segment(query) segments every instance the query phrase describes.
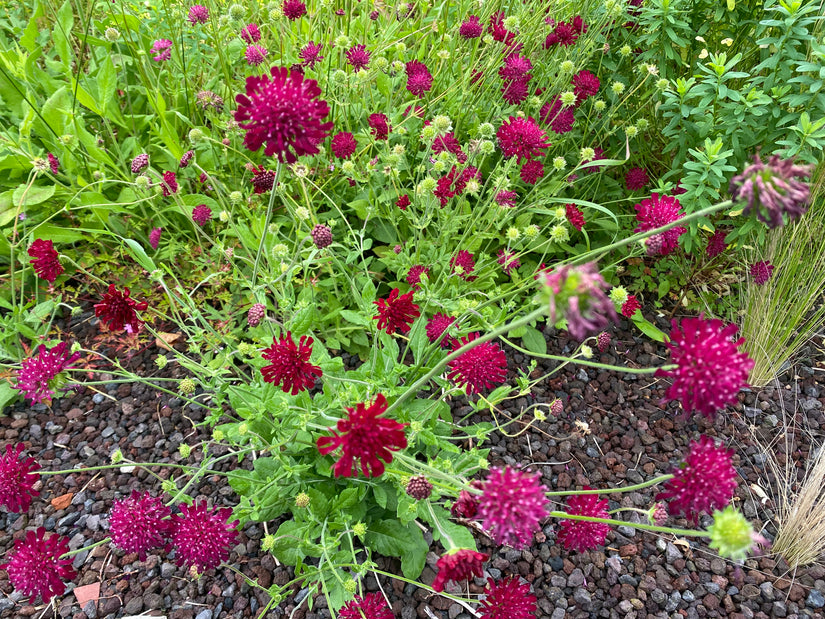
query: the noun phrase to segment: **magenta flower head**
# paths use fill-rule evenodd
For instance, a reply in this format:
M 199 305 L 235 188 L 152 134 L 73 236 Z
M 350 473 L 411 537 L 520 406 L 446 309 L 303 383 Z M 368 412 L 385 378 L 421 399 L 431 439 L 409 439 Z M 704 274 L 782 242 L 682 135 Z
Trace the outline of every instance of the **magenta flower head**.
M 529 583 L 521 584 L 518 577 L 512 577 L 496 582 L 491 578 L 488 579 L 488 584 L 484 591 L 485 597 L 480 604 L 479 610 L 481 619 L 534 619 L 536 610 L 536 596 L 531 593 Z
M 600 82 L 597 76 L 586 70 L 582 70 L 572 77 L 571 83 L 574 87 L 574 93 L 577 98 L 577 104 L 581 104 L 586 99 L 597 94 L 600 86 Z
M 483 26 L 480 22 L 479 17 L 474 15 L 469 15 L 465 21 L 463 21 L 459 29 L 459 34 L 462 38 L 471 39 L 481 37 L 483 33 Z
M 679 200 L 673 197 L 654 193 L 649 198 L 634 206 L 637 212 L 636 218 L 640 223 L 633 232 L 646 232 L 674 222 L 683 216 Z M 646 239 L 648 255 L 668 255 L 677 249 L 679 236 L 687 232 L 686 227 L 676 226 Z
M 249 66 L 256 66 L 264 62 L 265 59 L 268 54 L 268 50 L 262 46 L 258 45 L 250 45 L 246 48 L 245 57 Z
M 154 54 L 153 59 L 154 61 L 159 62 L 165 61 L 171 59 L 171 53 L 172 41 L 166 39 L 154 40 L 149 52 Z M 135 167 L 133 163 L 133 172 Z
M 747 201 L 743 211 L 745 215 L 753 214 L 771 228 L 783 225 L 785 216 L 792 220 L 806 212 L 810 199 L 810 184 L 801 179 L 808 179 L 813 169 L 812 165 L 796 165 L 793 159 L 782 160 L 778 155 L 771 156 L 767 164 L 763 163 L 758 154 L 754 156 L 754 163 L 749 166 L 740 174 L 731 179 L 729 190 L 734 201 Z
M 197 206 L 193 209 L 192 216 L 193 221 L 197 224 L 202 227 L 212 219 L 212 211 L 209 207 L 203 204 Z
M 355 72 L 368 68 L 370 57 L 370 53 L 363 44 L 357 44 L 350 48 L 345 54 L 347 61 L 353 68 Z
M 539 113 L 539 119 L 544 123 L 550 125 L 551 130 L 557 134 L 562 134 L 571 132 L 575 121 L 574 108 L 563 106 L 560 97 L 556 96 L 543 105 Z
M 689 453 L 685 460 L 674 472 L 672 478 L 665 482 L 663 491 L 656 495 L 656 500 L 667 500 L 670 513 L 684 514 L 693 522 L 697 521 L 699 513 L 703 511 L 709 513 L 713 510 L 721 509 L 729 503 L 735 491 L 737 474 L 732 464 L 733 450 L 728 450 L 723 447 L 717 447 L 712 439 L 703 435 L 698 442 L 691 442 Z
M 475 270 L 475 263 L 473 254 L 466 250 L 460 250 L 451 258 L 450 263 L 451 271 L 466 281 L 473 281 L 477 277 L 469 275 Z
M 506 544 L 518 549 L 529 546 L 541 520 L 546 517 L 548 500 L 545 495 L 546 489 L 540 482 L 540 474 L 530 474 L 507 467 L 491 469 L 483 486 L 482 493 L 478 499 L 479 503 L 478 516 L 484 528 L 489 531 L 496 544 Z
M 317 248 L 323 249 L 331 245 L 333 241 L 332 233 L 330 228 L 323 224 L 316 224 L 311 231 L 310 235 Z
M 240 37 L 245 43 L 250 44 L 255 43 L 261 40 L 261 33 L 259 28 L 256 23 L 251 23 L 246 26 L 240 31 Z
M 114 284 L 110 284 L 107 292 L 100 303 L 95 305 L 95 315 L 108 326 L 110 330 L 117 331 L 125 328 L 129 333 L 137 332 L 142 322 L 135 312 L 147 310 L 148 304 L 144 302 L 138 302 L 130 297 L 130 289 L 126 286 L 123 292 L 118 291 Z
M 369 593 L 363 598 L 357 596 L 342 607 L 338 613 L 339 619 L 394 619 L 395 615 L 388 605 L 382 594 L 378 593 Z
M 727 248 L 727 244 L 725 241 L 727 234 L 731 231 L 728 229 L 717 229 L 708 241 L 706 250 L 708 258 L 713 258 L 724 252 Z
M 715 319 L 706 320 L 703 314 L 696 318 L 685 318 L 678 327 L 676 321 L 672 321 L 672 330 L 669 336 L 670 341 L 665 345 L 670 349 L 671 362 L 678 367 L 668 370 L 658 369 L 654 375 L 673 378 L 673 382 L 666 392 L 666 401 L 679 399 L 686 414 L 695 410 L 712 420 L 718 411 L 730 403 L 735 403 L 740 389 L 745 386 L 748 375 L 755 362 L 738 349 L 744 342 L 743 337 L 735 341 L 731 339 L 738 329 L 735 325 L 725 325 L 721 320 Z
M 576 267 L 567 265 L 555 270 L 542 270 L 536 277 L 543 284 L 549 295 L 550 319 L 555 323 L 557 306 L 567 306 L 565 314 L 568 331 L 573 338 L 582 341 L 591 333 L 602 331 L 612 322 L 617 322 L 618 318 L 614 305 L 604 291 L 609 286 L 599 272 L 596 263 L 592 262 Z
M 149 243 L 152 248 L 156 250 L 158 247 L 162 232 L 162 228 L 158 227 L 152 229 L 149 235 Z
M 503 123 L 497 132 L 497 137 L 504 156 L 507 158 L 516 157 L 519 164 L 524 159 L 540 158 L 544 156 L 544 151 L 550 146 L 545 133 L 532 117 L 523 118 L 510 116 L 508 121 Z
M 128 553 L 138 553 L 140 560 L 145 560 L 147 551 L 164 545 L 173 529 L 173 522 L 169 519 L 172 513 L 160 497 L 151 497 L 148 492 L 141 493 L 134 489 L 130 496 L 115 502 L 109 515 L 110 533 L 114 545 Z
M 372 134 L 376 140 L 387 140 L 390 130 L 388 118 L 384 113 L 372 113 L 368 118 L 368 124 Z
M 750 266 L 750 274 L 753 279 L 755 284 L 761 286 L 768 282 L 772 276 L 775 267 L 768 261 L 758 261 Z
M 8 562 L 0 566 L 8 572 L 9 579 L 15 588 L 34 601 L 39 594 L 44 604 L 50 602 L 53 597 L 62 595 L 66 588 L 63 580 L 70 580 L 76 577 L 76 573 L 72 566 L 72 558 L 59 558 L 69 551 L 68 539 L 53 534 L 46 538 L 46 530 L 42 526 L 35 531 L 27 531 L 25 539 L 16 540 L 14 552 L 10 556 Z
M 208 508 L 205 501 L 191 505 L 180 505 L 181 513 L 173 517 L 173 530 L 171 539 L 177 553 L 178 564 L 196 568 L 202 572 L 215 567 L 228 559 L 230 550 L 237 540 L 236 528 L 239 521 L 227 522 L 233 513 L 230 508 Z
M 393 459 L 392 451 L 396 451 L 406 448 L 407 442 L 404 431 L 405 425 L 391 419 L 380 417 L 387 409 L 387 402 L 384 394 L 378 394 L 374 403 L 368 406 L 364 403 L 358 403 L 356 408 L 347 408 L 347 417 L 338 421 L 336 426 L 337 432 L 331 428 L 332 436 L 324 436 L 317 439 L 317 447 L 321 455 L 327 455 L 341 446 L 341 457 L 334 467 L 334 477 L 351 477 L 358 474 L 358 461 L 362 472 L 367 477 L 380 477 L 385 469 L 384 463 L 390 463 Z
M 33 472 L 41 468 L 33 457 L 20 458 L 25 448 L 24 443 L 18 443 L 13 450 L 11 444 L 6 444 L 5 455 L 0 456 L 0 504 L 13 513 L 26 512 L 29 508 L 33 497 L 39 496 L 39 492 L 33 489 L 39 477 Z
M 561 542 L 567 550 L 575 550 L 582 552 L 603 545 L 610 528 L 608 524 L 578 520 L 561 520 L 560 525 L 560 530 L 557 536 L 557 541 Z M 570 497 L 567 502 L 567 514 L 601 518 L 610 518 L 607 509 L 608 503 L 607 499 L 599 500 L 597 495 L 575 495 Z M 589 486 L 584 486 L 584 490 L 590 490 Z
M 310 41 L 299 51 L 299 56 L 302 60 L 301 65 L 311 69 L 316 63 L 321 61 L 324 57 L 320 55 L 323 47 L 323 43 L 317 43 Z
M 426 324 L 425 332 L 430 343 L 436 342 L 449 327 L 455 322 L 455 318 L 443 313 L 436 313 Z M 440 345 L 441 348 L 450 348 L 455 339 L 448 335 L 441 340 Z
M 314 387 L 316 380 L 322 376 L 321 368 L 310 363 L 314 338 L 305 335 L 301 337 L 297 346 L 293 340 L 291 332 L 287 331 L 286 334 L 274 340 L 272 345 L 262 352 L 262 357 L 272 363 L 260 369 L 265 382 L 281 386 L 283 392 L 297 395 L 300 391 Z
M 640 167 L 635 167 L 627 172 L 625 179 L 627 189 L 631 191 L 635 191 L 643 189 L 650 181 L 649 177 L 645 169 Z
M 449 362 L 448 378 L 457 385 L 464 388 L 467 394 L 479 393 L 484 390 L 492 389 L 500 385 L 505 381 L 507 373 L 507 362 L 506 355 L 496 343 L 490 342 L 483 342 L 468 350 L 455 359 Z M 478 333 L 472 333 L 458 341 L 453 341 L 451 347 L 455 350 L 479 337 Z
M 415 96 L 421 97 L 432 88 L 433 78 L 428 69 L 424 64 L 416 60 L 411 60 L 406 63 L 405 68 L 407 79 L 406 89 Z
M 51 240 L 36 239 L 28 249 L 28 254 L 32 259 L 30 261 L 37 276 L 53 284 L 56 279 L 64 270 L 58 259 L 58 253 L 54 248 Z
M 438 572 L 432 586 L 437 593 L 444 590 L 444 584 L 450 581 L 458 582 L 469 579 L 474 576 L 483 577 L 483 563 L 488 559 L 489 555 L 468 549 L 460 549 L 445 553 L 437 561 Z
M 199 24 L 203 24 L 207 22 L 209 17 L 209 11 L 204 5 L 194 5 L 189 9 L 188 16 L 188 20 L 192 25 Z
M 357 148 L 357 142 L 352 133 L 350 132 L 340 132 L 332 138 L 330 146 L 334 156 L 340 159 L 345 159 L 354 154 Z
M 378 320 L 378 329 L 383 330 L 390 334 L 400 332 L 404 334 L 408 333 L 414 320 L 420 315 L 419 306 L 413 302 L 413 290 L 401 295 L 399 288 L 394 288 L 387 299 L 379 299 L 373 303 L 378 307 L 378 314 L 372 318 Z
M 165 171 L 162 176 L 162 181 L 161 185 L 163 196 L 168 197 L 176 193 L 179 188 L 176 178 L 176 173 L 172 171 Z
M 284 16 L 291 21 L 294 21 L 300 18 L 308 12 L 305 3 L 301 0 L 284 0 L 282 7 Z
M 22 361 L 22 368 L 18 372 L 18 382 L 16 386 L 33 404 L 45 402 L 50 403 L 58 382 L 57 378 L 65 370 L 70 369 L 73 362 L 80 358 L 80 353 L 71 353 L 69 346 L 66 342 L 62 342 L 49 349 L 41 344 L 33 356 Z
M 56 175 L 59 171 L 59 160 L 52 153 L 48 153 L 47 157 L 52 174 Z
M 236 99 L 238 106 L 234 118 L 246 132 L 244 142 L 249 150 L 256 151 L 266 143 L 264 153 L 267 157 L 276 155 L 280 162 L 294 163 L 299 156 L 316 154 L 332 127 L 333 122 L 321 122 L 330 112 L 327 102 L 318 98 L 321 92 L 315 80 L 305 79 L 303 73 L 282 67 L 271 67 L 270 76 L 249 76 L 246 81 L 246 94 L 237 94 Z

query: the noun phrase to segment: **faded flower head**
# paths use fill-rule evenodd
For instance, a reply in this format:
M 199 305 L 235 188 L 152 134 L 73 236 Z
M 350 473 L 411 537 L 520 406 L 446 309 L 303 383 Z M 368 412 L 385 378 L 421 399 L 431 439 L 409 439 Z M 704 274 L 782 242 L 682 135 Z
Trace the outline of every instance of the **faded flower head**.
M 181 512 L 173 517 L 173 529 L 171 540 L 176 550 L 179 565 L 196 568 L 202 572 L 215 567 L 228 559 L 230 550 L 237 540 L 237 532 L 238 520 L 227 522 L 232 515 L 232 510 L 228 508 L 215 508 L 209 509 L 205 500 L 191 505 L 180 505 Z
M 725 239 L 730 230 L 727 229 L 717 229 L 708 241 L 706 252 L 709 258 L 713 258 L 724 252 L 727 246 Z
M 64 270 L 58 259 L 58 252 L 54 249 L 52 240 L 36 239 L 28 249 L 28 254 L 32 259 L 30 261 L 37 276 L 53 284 L 56 279 Z
M 173 528 L 172 522 L 169 518 L 171 514 L 170 509 L 165 505 L 160 497 L 151 497 L 148 492 L 140 493 L 134 489 L 130 496 L 114 503 L 109 517 L 110 533 L 114 545 L 128 553 L 134 552 L 139 554 L 140 560 L 145 560 L 147 551 L 164 545 Z
M 679 200 L 673 197 L 654 193 L 649 198 L 634 206 L 637 212 L 636 218 L 640 223 L 633 232 L 646 232 L 674 222 L 683 216 Z M 688 231 L 683 226 L 677 226 L 648 238 L 647 250 L 650 255 L 668 255 L 677 249 L 679 236 Z
M 732 505 L 728 505 L 725 509 L 713 513 L 714 522 L 708 529 L 710 540 L 709 546 L 718 552 L 720 556 L 737 561 L 745 559 L 749 553 L 759 546 L 767 547 L 771 543 L 761 535 L 755 532 L 750 522 Z
M 22 392 L 24 397 L 29 399 L 32 404 L 45 402 L 50 403 L 55 391 L 58 376 L 65 370 L 70 368 L 72 363 L 81 357 L 80 353 L 72 354 L 68 344 L 65 342 L 61 342 L 50 349 L 41 344 L 33 356 L 22 361 L 22 366 L 17 375 L 18 379 L 16 388 Z
M 518 577 L 512 577 L 495 582 L 490 576 L 484 592 L 485 598 L 481 601 L 479 609 L 481 619 L 531 619 L 535 617 L 536 607 L 536 596 L 531 593 L 529 583 L 521 584 Z
M 684 514 L 693 522 L 697 521 L 699 513 L 720 509 L 729 503 L 735 491 L 737 475 L 732 463 L 733 450 L 728 450 L 721 446 L 717 447 L 713 439 L 703 435 L 700 440 L 691 442 L 689 453 L 685 460 L 674 472 L 672 478 L 665 482 L 663 491 L 656 496 L 656 500 L 667 500 L 670 513 Z
M 305 335 L 300 338 L 298 345 L 294 342 L 291 332 L 287 331 L 286 334 L 274 340 L 272 345 L 262 352 L 262 357 L 272 363 L 260 369 L 265 382 L 280 385 L 283 391 L 292 395 L 296 395 L 302 390 L 312 388 L 315 384 L 316 380 L 322 376 L 321 368 L 310 363 L 314 338 Z
M 778 155 L 771 156 L 767 163 L 763 163 L 758 154 L 754 156 L 754 163 L 749 166 L 740 174 L 731 179 L 729 190 L 734 201 L 747 201 L 743 213 L 747 215 L 753 212 L 757 218 L 772 228 L 783 225 L 785 216 L 791 219 L 801 216 L 807 209 L 810 199 L 810 184 L 801 179 L 809 179 L 814 166 L 808 165 L 796 165 L 793 159 L 782 160 Z
M 438 572 L 432 586 L 437 593 L 443 591 L 445 582 L 452 581 L 457 582 L 470 579 L 475 576 L 483 577 L 483 563 L 488 559 L 489 555 L 468 549 L 460 549 L 443 554 L 437 561 Z
M 706 320 L 703 314 L 698 317 L 683 319 L 679 327 L 674 319 L 667 345 L 670 351 L 671 361 L 678 367 L 668 370 L 658 369 L 654 375 L 674 378 L 666 393 L 666 400 L 680 400 L 686 414 L 694 410 L 711 419 L 727 404 L 736 402 L 739 390 L 745 385 L 749 373 L 755 362 L 738 349 L 744 342 L 743 337 L 735 341 L 731 339 L 738 329 L 735 325 L 725 325 L 721 320 L 715 319 Z
M 30 597 L 31 603 L 39 596 L 45 605 L 54 597 L 62 595 L 66 588 L 63 580 L 71 580 L 77 577 L 70 558 L 59 558 L 69 551 L 69 540 L 53 533 L 46 539 L 46 530 L 41 526 L 35 531 L 27 531 L 25 538 L 15 541 L 14 552 L 10 554 L 8 562 L 0 566 L 7 571 L 9 578 L 15 589 Z
M 556 307 L 560 303 L 568 305 L 565 313 L 568 331 L 573 338 L 582 341 L 592 332 L 604 330 L 610 323 L 618 320 L 614 304 L 604 292 L 608 285 L 599 272 L 596 263 L 592 262 L 576 267 L 566 265 L 552 271 L 542 270 L 536 278 L 544 284 L 550 298 L 550 320 L 556 322 Z
M 408 333 L 414 320 L 420 315 L 419 306 L 413 302 L 413 290 L 401 295 L 399 288 L 394 288 L 387 299 L 379 299 L 373 303 L 378 307 L 378 314 L 372 318 L 378 320 L 378 330 L 384 330 L 391 335 L 400 331 L 403 335 Z
M 548 500 L 545 495 L 546 489 L 540 482 L 540 475 L 527 473 L 507 467 L 491 469 L 483 486 L 481 495 L 478 499 L 479 504 L 478 515 L 485 529 L 489 531 L 496 544 L 506 544 L 518 549 L 529 546 L 541 520 L 546 517 Z
M 95 315 L 112 330 L 117 331 L 125 328 L 129 333 L 137 332 L 142 322 L 135 312 L 145 310 L 149 305 L 145 302 L 138 302 L 130 297 L 130 289 L 126 286 L 122 292 L 118 291 L 114 284 L 110 284 L 107 293 L 105 293 L 101 302 L 95 305 Z
M 457 385 L 464 388 L 467 394 L 479 393 L 483 390 L 493 389 L 505 381 L 507 373 L 507 362 L 506 355 L 496 343 L 490 342 L 483 342 L 468 350 L 455 359 L 449 362 L 448 378 Z M 478 333 L 472 333 L 452 343 L 454 351 L 480 337 Z
M 560 530 L 557 536 L 557 541 L 561 542 L 567 550 L 575 550 L 582 552 L 603 545 L 610 530 L 609 524 L 604 523 L 592 522 L 580 520 L 561 520 L 560 525 Z M 593 494 L 586 495 L 574 495 L 568 499 L 566 512 L 571 515 L 576 515 L 601 518 L 609 518 L 607 507 L 608 503 L 607 499 L 599 500 L 597 495 Z M 584 490 L 591 490 L 589 486 L 584 486 Z
M 34 458 L 30 457 L 19 458 L 25 449 L 24 443 L 18 443 L 13 450 L 11 443 L 6 443 L 5 455 L 0 456 L 0 504 L 13 513 L 26 512 L 29 508 L 33 497 L 39 496 L 39 492 L 35 490 L 34 486 L 38 480 L 38 475 L 33 472 L 41 468 Z

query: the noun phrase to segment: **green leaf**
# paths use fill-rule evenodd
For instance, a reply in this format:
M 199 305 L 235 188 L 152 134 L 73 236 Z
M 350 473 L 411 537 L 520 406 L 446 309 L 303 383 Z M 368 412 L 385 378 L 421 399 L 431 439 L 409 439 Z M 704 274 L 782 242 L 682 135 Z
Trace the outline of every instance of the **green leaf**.
M 647 336 L 656 341 L 663 343 L 668 339 L 665 333 L 660 330 L 641 315 L 641 312 L 637 312 L 632 319 L 632 320 L 637 327 Z
M 423 570 L 429 548 L 423 537 L 421 530 L 411 523 L 404 525 L 396 520 L 382 520 L 370 525 L 365 538 L 366 545 L 378 553 L 388 556 L 400 557 L 402 573 L 406 578 L 413 579 L 418 578 Z
M 6 381 L 0 381 L 0 410 L 3 410 L 6 405 L 14 401 L 20 392 L 13 387 Z
M 44 224 L 37 227 L 34 233 L 34 237 L 46 240 L 51 240 L 56 243 L 72 243 L 80 241 L 86 238 L 79 230 L 62 227 L 50 224 Z
M 56 187 L 54 185 L 44 186 L 31 186 L 26 190 L 27 184 L 20 184 L 14 191 L 12 198 L 14 206 L 19 206 L 21 203 L 25 207 L 36 205 L 46 201 L 54 195 Z
M 150 273 L 153 272 L 157 268 L 151 258 L 146 253 L 143 247 L 138 242 L 133 239 L 124 239 L 129 248 L 129 252 L 136 261 L 144 269 Z
M 443 507 L 422 501 L 418 503 L 419 509 L 419 517 L 428 522 L 433 526 L 433 539 L 437 541 L 442 539 L 445 535 L 451 541 L 451 545 L 458 548 L 467 548 L 472 550 L 476 550 L 476 545 L 475 540 L 471 532 L 467 527 L 456 524 L 450 520 L 450 514 Z M 448 544 L 442 544 L 446 547 Z
M 526 326 L 524 334 L 522 336 L 522 341 L 525 348 L 531 352 L 539 354 L 546 354 L 547 350 L 547 343 L 542 333 L 533 327 L 529 326 Z
M 109 102 L 113 99 L 117 85 L 117 74 L 110 55 L 106 54 L 97 74 L 97 82 L 100 101 L 100 109 L 105 111 Z
M 275 557 L 284 564 L 293 566 L 300 560 L 307 556 L 302 550 L 303 541 L 304 525 L 299 524 L 292 520 L 289 520 L 282 523 L 275 534 L 276 539 L 273 545 L 272 552 Z
M 391 82 L 390 77 L 383 73 L 379 73 L 376 79 L 376 84 L 379 92 L 389 99 L 390 96 L 391 86 Z
M 370 320 L 360 313 L 349 310 L 342 309 L 339 314 L 346 320 L 351 323 L 362 326 L 370 326 L 371 322 Z

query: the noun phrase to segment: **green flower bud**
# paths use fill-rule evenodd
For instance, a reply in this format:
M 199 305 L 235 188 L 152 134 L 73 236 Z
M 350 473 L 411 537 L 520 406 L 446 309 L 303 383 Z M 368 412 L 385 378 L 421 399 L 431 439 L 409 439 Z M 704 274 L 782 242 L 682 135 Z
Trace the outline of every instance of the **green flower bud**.
M 301 491 L 295 498 L 295 506 L 299 508 L 304 509 L 310 505 L 311 499 L 309 495 Z
M 724 510 L 713 512 L 714 522 L 708 529 L 710 540 L 709 546 L 716 551 L 723 557 L 735 560 L 744 559 L 755 544 L 753 527 L 740 512 L 729 504 Z
M 189 457 L 191 453 L 191 446 L 187 444 L 183 443 L 179 445 L 179 452 L 181 456 L 181 457 L 186 458 L 190 458 Z
M 363 538 L 367 531 L 367 525 L 361 522 L 354 524 L 352 529 L 354 534 L 359 537 Z
M 194 381 L 189 378 L 184 378 L 179 384 L 179 390 L 182 394 L 187 395 L 192 394 L 195 390 L 196 386 Z

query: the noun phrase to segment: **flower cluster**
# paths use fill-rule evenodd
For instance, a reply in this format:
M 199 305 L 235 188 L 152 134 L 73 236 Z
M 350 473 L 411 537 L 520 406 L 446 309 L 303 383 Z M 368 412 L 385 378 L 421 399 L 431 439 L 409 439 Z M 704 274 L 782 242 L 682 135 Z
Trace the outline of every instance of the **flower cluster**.
M 437 593 L 443 591 L 445 584 L 450 581 L 457 582 L 470 579 L 474 576 L 483 577 L 483 563 L 488 559 L 489 555 L 468 549 L 460 549 L 443 554 L 437 561 L 438 572 L 432 586 Z
M 136 552 L 141 560 L 145 560 L 147 551 L 165 545 L 172 531 L 173 523 L 170 519 L 171 511 L 163 502 L 160 497 L 153 497 L 146 492 L 141 493 L 134 489 L 129 497 L 115 502 L 109 515 L 110 534 L 114 545 L 128 553 Z
M 72 566 L 72 559 L 60 557 L 69 552 L 69 539 L 53 534 L 46 538 L 46 530 L 41 527 L 34 531 L 27 531 L 25 538 L 16 540 L 14 552 L 9 556 L 8 562 L 0 566 L 8 572 L 9 579 L 16 589 L 29 597 L 32 602 L 39 596 L 46 605 L 55 596 L 62 595 L 66 588 L 63 581 L 75 579 L 76 573 Z
M 171 541 L 176 551 L 178 564 L 195 568 L 202 572 L 216 567 L 228 559 L 230 550 L 237 540 L 236 528 L 240 521 L 227 522 L 233 513 L 230 508 L 208 508 L 206 502 L 198 502 L 192 505 L 181 505 L 179 514 L 173 517 Z
M 566 549 L 582 552 L 603 545 L 610 530 L 609 524 L 580 520 L 566 520 L 560 521 L 560 530 L 557 536 L 557 541 L 561 542 Z M 567 502 L 567 514 L 607 519 L 609 515 L 607 510 L 608 500 L 599 500 L 597 495 L 593 494 L 583 495 L 572 495 Z M 583 490 L 591 490 L 586 485 Z
M 117 331 L 125 329 L 130 333 L 134 333 L 138 331 L 142 322 L 137 315 L 136 311 L 145 311 L 149 305 L 145 302 L 138 302 L 130 297 L 130 289 L 126 286 L 122 292 L 117 290 L 114 284 L 110 284 L 107 292 L 100 303 L 95 305 L 95 315 L 112 330 Z
M 373 303 L 378 307 L 378 314 L 372 318 L 378 320 L 377 328 L 391 334 L 399 332 L 405 334 L 409 332 L 413 322 L 420 314 L 419 306 L 412 302 L 413 290 L 400 296 L 400 289 L 394 288 L 387 299 L 379 299 Z
M 457 385 L 464 388 L 468 394 L 479 393 L 483 390 L 489 390 L 503 383 L 506 378 L 507 366 L 506 354 L 497 344 L 490 342 L 483 342 L 466 351 L 448 364 L 448 378 Z M 471 333 L 458 341 L 454 341 L 452 345 L 455 350 L 479 338 L 479 333 Z
M 27 250 L 28 255 L 32 258 L 31 263 L 37 276 L 53 284 L 56 279 L 64 270 L 58 259 L 58 253 L 54 248 L 51 240 L 36 239 Z

